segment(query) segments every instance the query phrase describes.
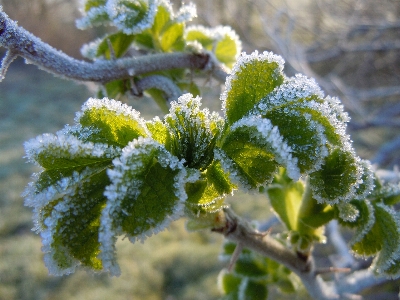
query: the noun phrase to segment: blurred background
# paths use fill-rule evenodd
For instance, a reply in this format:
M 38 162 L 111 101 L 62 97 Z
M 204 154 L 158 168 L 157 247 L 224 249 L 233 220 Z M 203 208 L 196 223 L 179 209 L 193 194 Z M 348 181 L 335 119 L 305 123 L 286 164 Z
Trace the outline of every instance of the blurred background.
M 42 259 L 40 237 L 31 232 L 32 224 L 30 210 L 24 206 L 20 195 L 36 168 L 24 161 L 23 142 L 45 132 L 54 132 L 71 122 L 85 100 L 93 94 L 89 86 L 57 78 L 18 58 L 11 66 L 0 88 L 0 300 L 19 299 L 25 300 L 48 299 L 217 299 L 219 295 L 216 283 L 218 272 L 225 265 L 217 260 L 222 240 L 219 235 L 208 233 L 187 233 L 184 228 L 184 221 L 175 222 L 169 230 L 149 239 L 143 244 L 133 245 L 126 241 L 118 241 L 118 255 L 123 274 L 117 278 L 110 278 L 106 275 L 94 275 L 81 271 L 66 277 L 50 277 Z M 198 8 L 198 18 L 192 22 L 208 26 L 229 25 L 234 28 L 243 41 L 243 50 L 248 52 L 269 50 L 282 55 L 286 62 L 285 69 L 286 74 L 302 73 L 317 80 L 326 94 L 339 97 L 352 118 L 348 126 L 357 152 L 362 158 L 369 159 L 380 168 L 395 170 L 400 162 L 400 1 L 396 0 L 216 0 L 194 1 Z M 54 47 L 76 58 L 82 59 L 80 52 L 81 45 L 104 33 L 101 28 L 83 31 L 76 29 L 74 20 L 79 17 L 78 1 L 46 0 L 0 0 L 3 10 L 20 25 Z M 266 199 L 262 196 L 249 196 L 240 194 L 227 200 L 245 217 L 263 221 L 269 217 Z M 365 292 L 366 299 L 397 299 L 399 280 Z M 143 117 L 149 118 L 160 113 L 155 104 L 147 99 L 130 99 L 128 103 L 142 112 Z M 205 102 L 215 110 L 220 110 L 218 85 L 205 82 Z M 318 250 L 325 256 L 330 254 L 329 244 Z M 290 299 L 301 299 L 305 294 L 298 293 Z M 181 1 L 175 0 L 174 8 L 178 8 Z M 279 299 L 274 293 L 271 299 Z M 0 49 L 0 55 L 6 52 Z

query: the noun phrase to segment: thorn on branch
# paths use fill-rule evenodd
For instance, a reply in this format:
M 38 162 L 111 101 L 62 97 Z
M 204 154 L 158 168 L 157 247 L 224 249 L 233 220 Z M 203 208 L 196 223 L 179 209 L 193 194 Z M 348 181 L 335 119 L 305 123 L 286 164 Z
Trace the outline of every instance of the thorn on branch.
M 0 74 L 0 82 L 4 79 L 8 68 L 11 63 L 18 57 L 17 53 L 13 52 L 11 49 L 7 51 L 1 63 Z
M 244 247 L 242 243 L 238 242 L 236 246 L 234 252 L 233 252 L 227 269 L 229 273 L 230 272 L 232 271 L 233 267 L 239 258 L 240 255 Z

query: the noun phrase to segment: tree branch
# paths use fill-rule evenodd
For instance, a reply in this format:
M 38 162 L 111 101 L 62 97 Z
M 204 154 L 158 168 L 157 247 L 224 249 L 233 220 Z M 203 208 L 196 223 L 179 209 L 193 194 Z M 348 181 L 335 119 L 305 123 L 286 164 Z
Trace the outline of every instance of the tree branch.
M 310 257 L 305 258 L 298 255 L 287 248 L 279 242 L 268 235 L 261 234 L 256 230 L 247 222 L 241 219 L 229 208 L 225 208 L 224 211 L 226 219 L 225 226 L 221 228 L 214 228 L 213 231 L 221 233 L 228 239 L 240 244 L 249 249 L 275 260 L 284 265 L 299 276 L 310 295 L 314 299 L 319 299 L 323 300 L 332 299 L 340 299 L 336 293 L 334 287 L 325 283 L 315 270 L 313 261 Z
M 137 57 L 122 58 L 114 60 L 97 60 L 93 62 L 88 62 L 75 59 L 56 49 L 45 43 L 35 36 L 19 26 L 4 13 L 0 6 L 0 45 L 8 49 L 13 59 L 17 56 L 21 56 L 30 62 L 49 72 L 63 77 L 80 81 L 91 81 L 103 83 L 119 79 L 123 79 L 138 75 L 156 71 L 182 68 L 197 69 L 201 70 L 208 66 L 209 60 L 209 54 L 179 53 L 170 53 L 149 55 Z M 10 55 L 6 55 L 2 63 L 2 75 L 4 76 L 6 70 L 11 61 Z M 216 78 L 221 81 L 220 70 L 218 70 Z M 220 69 L 217 65 L 213 69 Z
M 173 81 L 168 78 L 164 76 L 158 75 L 151 75 L 153 76 L 148 76 L 141 79 L 136 83 L 136 85 L 138 89 L 138 94 L 142 94 L 144 90 L 155 88 L 161 90 L 165 93 L 168 100 L 174 100 L 178 99 L 178 97 L 182 95 L 182 91 L 180 89 Z

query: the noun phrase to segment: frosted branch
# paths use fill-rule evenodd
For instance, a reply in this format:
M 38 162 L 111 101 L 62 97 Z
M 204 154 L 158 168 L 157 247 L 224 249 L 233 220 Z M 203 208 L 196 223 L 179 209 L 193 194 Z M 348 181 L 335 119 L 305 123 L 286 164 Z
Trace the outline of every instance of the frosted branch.
M 209 63 L 209 54 L 177 53 L 156 54 L 137 57 L 130 57 L 113 60 L 97 60 L 93 62 L 88 62 L 75 59 L 56 49 L 45 43 L 38 38 L 21 27 L 18 26 L 16 22 L 10 19 L 0 8 L 0 45 L 8 49 L 8 54 L 3 61 L 1 70 L 3 77 L 8 66 L 16 56 L 20 56 L 32 63 L 49 72 L 63 77 L 80 81 L 91 81 L 103 83 L 119 79 L 129 78 L 133 76 L 162 70 L 179 69 L 186 68 L 203 70 Z M 217 79 L 221 80 L 222 76 L 218 73 Z
M 346 293 L 351 293 L 355 294 L 361 292 L 363 289 L 371 287 L 387 281 L 387 278 L 383 277 L 378 277 L 369 269 L 365 269 L 363 270 L 357 271 L 347 276 L 337 284 L 337 288 L 339 292 Z
M 332 220 L 327 226 L 327 233 L 331 242 L 337 253 L 337 257 L 335 257 L 335 267 L 351 267 L 356 263 L 353 257 L 350 253 L 349 248 L 346 242 L 340 233 L 338 224 L 337 220 Z
M 140 94 L 145 90 L 149 89 L 154 88 L 161 90 L 166 94 L 168 100 L 176 100 L 182 95 L 182 91 L 180 89 L 173 81 L 166 77 L 159 75 L 155 75 L 151 76 L 145 77 L 137 82 L 136 85 L 138 89 L 138 93 Z
M 332 299 L 339 299 L 333 287 L 325 283 L 314 268 L 314 262 L 310 257 L 306 258 L 298 255 L 290 250 L 273 238 L 268 235 L 262 234 L 256 230 L 247 222 L 239 217 L 229 208 L 224 209 L 226 219 L 225 226 L 221 228 L 214 228 L 213 231 L 221 233 L 228 239 L 237 243 L 260 254 L 270 258 L 284 265 L 297 275 L 298 275 L 312 298 L 321 300 Z

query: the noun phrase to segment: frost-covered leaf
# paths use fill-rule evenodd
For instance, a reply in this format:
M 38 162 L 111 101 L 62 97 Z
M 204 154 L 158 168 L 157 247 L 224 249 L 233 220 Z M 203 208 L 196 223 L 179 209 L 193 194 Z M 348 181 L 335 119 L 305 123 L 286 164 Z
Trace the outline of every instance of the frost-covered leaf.
M 49 134 L 42 135 L 25 143 L 25 150 L 29 161 L 41 166 L 43 170 L 35 176 L 35 180 L 27 189 L 25 193 L 26 201 L 26 205 L 39 208 L 64 194 L 66 187 L 70 184 L 68 179 L 82 172 L 89 167 L 103 166 L 105 164 L 111 165 L 111 160 L 120 154 L 120 150 L 103 144 L 84 143 L 73 136 L 66 135 L 62 132 L 58 132 L 57 135 Z
M 167 138 L 168 133 L 166 125 L 157 117 L 156 117 L 151 121 L 146 122 L 146 125 L 150 133 L 152 138 L 159 143 L 165 145 Z
M 139 113 L 127 105 L 117 101 L 104 98 L 102 100 L 91 98 L 82 106 L 82 110 L 77 115 L 75 120 L 78 125 L 75 134 L 81 139 L 87 141 L 105 143 L 122 147 L 126 146 L 131 141 L 141 136 L 145 137 L 149 135 L 147 128 Z
M 82 9 L 84 16 L 76 21 L 76 26 L 80 29 L 86 29 L 91 27 L 100 25 L 108 23 L 110 21 L 108 13 L 106 7 L 105 7 L 107 0 L 89 0 L 84 2 L 84 5 Z
M 43 243 L 44 261 L 51 274 L 58 275 L 68 274 L 74 272 L 75 268 L 79 265 L 95 270 L 102 270 L 102 263 L 97 257 L 100 250 L 100 244 L 98 240 L 99 228 L 101 211 L 105 204 L 106 199 L 103 193 L 105 186 L 110 183 L 106 171 L 106 165 L 101 168 L 96 167 L 87 168 L 86 171 L 71 180 L 76 181 L 69 188 L 65 190 L 65 195 L 51 202 L 42 208 L 42 215 L 44 228 L 41 233 Z
M 211 51 L 213 47 L 214 41 L 212 30 L 203 26 L 197 26 L 199 25 L 196 26 L 191 26 L 186 29 L 185 34 L 185 40 L 188 42 L 192 42 L 196 41 L 202 45 L 204 49 Z
M 337 207 L 339 212 L 339 218 L 345 222 L 351 222 L 349 223 L 355 222 L 358 218 L 360 213 L 357 207 L 351 203 L 342 202 L 338 204 L 337 203 Z
M 221 128 L 217 125 L 221 123 L 221 118 L 215 113 L 210 114 L 208 109 L 200 110 L 201 100 L 199 97 L 193 98 L 192 94 L 185 94 L 179 98 L 177 102 L 173 101 L 171 105 L 170 113 L 165 116 L 165 123 L 168 129 L 168 134 L 166 144 L 166 149 L 179 158 L 185 160 L 185 165 L 192 168 L 203 170 L 208 167 L 213 160 L 214 153 L 213 152 L 216 140 L 219 135 Z
M 399 203 L 400 201 L 400 184 L 399 184 L 390 183 L 385 185 L 380 188 L 378 193 L 373 196 L 377 197 L 380 200 L 385 204 L 388 205 L 395 205 Z
M 329 155 L 325 158 L 321 169 L 311 174 L 310 175 L 310 183 L 314 198 L 318 201 L 331 204 L 337 203 L 343 201 L 348 201 L 356 196 L 356 189 L 359 185 L 362 174 L 362 169 L 358 158 L 351 149 L 335 148 L 331 150 Z
M 238 36 L 231 27 L 227 26 L 219 26 L 212 28 L 207 28 L 203 26 L 196 25 L 186 28 L 185 39 L 188 44 L 199 43 L 203 49 L 213 52 L 218 61 L 222 64 L 231 69 L 241 51 L 242 47 L 241 43 Z
M 158 1 L 154 0 L 108 0 L 106 6 L 107 12 L 114 25 L 125 34 L 137 34 L 142 32 L 152 27 L 154 20 L 155 15 L 157 11 Z
M 234 63 L 236 62 L 237 58 L 240 53 L 241 49 L 241 43 L 237 34 L 233 31 L 231 27 L 227 26 L 217 26 L 214 30 L 217 37 L 216 42 L 214 48 L 214 52 L 216 57 L 221 63 L 225 65 L 230 69 L 232 68 Z
M 298 167 L 301 173 L 306 173 L 319 168 L 323 161 L 324 156 L 327 154 L 327 149 L 325 143 L 326 137 L 322 126 L 311 118 L 310 114 L 300 112 L 294 108 L 278 108 L 262 116 L 269 119 L 273 125 L 277 127 L 281 135 L 292 150 L 292 155 L 298 159 Z
M 291 176 L 298 179 L 300 175 L 297 166 L 297 162 L 291 155 L 291 150 L 283 140 L 276 127 L 273 127 L 269 120 L 253 116 L 242 119 L 233 124 L 229 131 L 225 133 L 224 137 L 220 145 L 222 152 L 218 152 L 222 155 L 220 158 L 223 166 L 230 175 L 233 182 L 247 189 L 255 189 L 272 181 L 274 175 L 278 170 L 279 165 L 285 166 L 289 171 Z
M 373 203 L 372 208 L 370 204 L 367 203 L 367 214 L 360 210 L 360 216 L 365 219 L 364 226 L 356 229 L 356 233 L 351 242 L 351 248 L 355 254 L 365 257 L 376 255 L 371 267 L 378 273 L 385 275 L 387 270 L 389 276 L 396 277 L 399 275 L 397 271 L 396 264 L 398 261 L 400 253 L 400 221 L 398 213 L 396 211 L 382 203 Z
M 104 267 L 113 274 L 118 274 L 119 270 L 114 256 L 116 235 L 124 234 L 133 242 L 137 240 L 143 240 L 147 237 L 164 229 L 174 220 L 182 216 L 184 204 L 187 198 L 184 187 L 187 180 L 186 171 L 181 161 L 166 151 L 162 145 L 150 139 L 141 137 L 128 144 L 123 150 L 123 155 L 113 161 L 114 169 L 107 171 L 112 183 L 106 189 L 105 195 L 108 199 L 107 204 L 102 214 L 99 239 L 101 243 L 101 250 L 100 257 L 103 261 Z
M 360 160 L 359 162 L 360 170 L 362 174 L 359 183 L 355 192 L 355 199 L 364 200 L 368 198 L 368 197 L 374 189 L 375 185 L 376 178 L 374 172 L 372 171 L 372 167 L 370 162 L 366 160 Z M 400 196 L 399 198 L 400 201 Z M 400 191 L 399 194 L 400 195 Z
M 158 36 L 166 24 L 170 22 L 173 16 L 172 8 L 169 2 L 167 1 L 162 1 L 161 0 L 162 4 L 158 6 L 153 25 L 151 29 L 152 33 L 156 36 Z
M 242 53 L 238 59 L 226 81 L 226 87 L 221 97 L 228 124 L 232 124 L 240 119 L 253 109 L 256 104 L 276 87 L 283 82 L 284 76 L 282 72 L 284 62 L 282 58 L 269 52 L 265 52 L 259 55 L 257 51 L 249 55 Z
M 100 214 L 106 199 L 103 194 L 104 189 L 110 183 L 105 170 L 112 166 L 111 160 L 120 154 L 120 150 L 103 144 L 85 143 L 75 137 L 60 132 L 56 135 L 46 134 L 29 141 L 25 145 L 27 156 L 29 160 L 41 166 L 43 170 L 35 176 L 35 181 L 28 186 L 24 194 L 26 199 L 25 204 L 34 208 L 34 221 L 36 229 L 41 234 L 43 241 L 43 250 L 45 254 L 45 263 L 51 273 L 57 275 L 72 273 L 79 264 L 97 270 L 102 269 L 101 261 L 96 258 L 99 251 L 99 244 L 97 240 Z
M 377 226 L 381 237 L 378 241 L 382 241 L 382 243 L 380 251 L 376 258 L 375 258 L 371 267 L 376 269 L 377 273 L 381 274 L 385 274 L 387 270 L 391 270 L 392 276 L 396 276 L 393 271 L 400 256 L 400 218 L 397 212 L 389 207 L 381 203 L 377 203 L 375 206 L 375 223 L 374 227 Z
M 84 0 L 86 1 L 81 1 L 82 9 L 84 12 L 88 12 L 91 8 L 96 7 L 100 7 L 105 5 L 107 1 L 108 0 Z

